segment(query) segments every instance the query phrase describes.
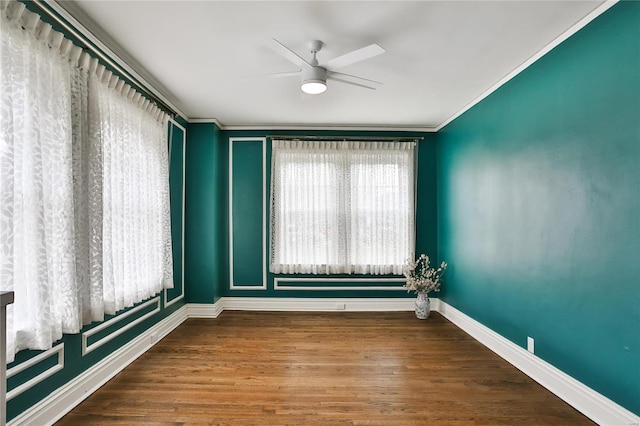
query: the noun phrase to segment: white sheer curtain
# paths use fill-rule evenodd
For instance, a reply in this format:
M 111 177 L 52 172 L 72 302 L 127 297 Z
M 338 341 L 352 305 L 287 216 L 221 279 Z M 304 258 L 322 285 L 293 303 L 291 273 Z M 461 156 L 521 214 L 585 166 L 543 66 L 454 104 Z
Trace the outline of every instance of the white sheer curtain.
M 272 144 L 271 221 L 271 251 L 270 271 L 276 273 L 334 274 L 340 273 L 375 274 L 402 274 L 402 266 L 413 254 L 415 237 L 414 224 L 414 143 L 385 142 L 287 141 L 274 140 Z
M 15 351 L 25 348 L 47 348 L 65 332 L 78 332 L 82 324 L 77 302 L 79 295 L 75 285 L 73 191 L 73 177 L 71 173 L 71 150 L 72 134 L 70 102 L 71 95 L 68 63 L 55 48 L 50 48 L 49 43 L 56 42 L 59 47 L 61 39 L 53 40 L 50 33 L 50 27 L 36 26 L 34 19 L 8 21 L 3 13 L 0 34 L 0 285 L 3 290 L 14 290 L 16 301 L 8 310 L 7 356 L 12 359 Z M 22 29 L 19 24 L 26 24 L 26 30 Z
M 47 349 L 65 333 L 77 333 L 84 324 L 104 319 L 104 313 L 114 313 L 170 286 L 172 270 L 169 216 L 166 116 L 71 43 L 18 2 L 0 2 L 0 289 L 15 291 L 15 302 L 7 311 L 7 356 L 9 363 L 20 349 Z
M 104 172 L 102 202 L 103 212 L 103 281 L 106 312 L 112 314 L 123 308 L 172 286 L 172 265 L 169 215 L 167 121 L 158 121 L 152 114 L 140 114 L 138 103 L 103 84 L 93 75 L 90 80 L 90 92 L 95 91 L 99 100 L 98 111 Z

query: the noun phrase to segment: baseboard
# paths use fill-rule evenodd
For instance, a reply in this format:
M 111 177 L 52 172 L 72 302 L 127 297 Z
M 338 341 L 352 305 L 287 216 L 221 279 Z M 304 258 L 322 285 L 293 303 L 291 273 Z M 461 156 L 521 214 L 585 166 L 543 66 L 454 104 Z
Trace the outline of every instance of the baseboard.
M 468 316 L 440 299 L 437 310 L 447 319 L 537 382 L 595 422 L 601 425 L 640 425 L 640 417 L 602 395 L 548 363 Z
M 250 297 L 223 297 L 213 304 L 187 304 L 188 318 L 217 318 L 224 310 L 269 311 L 321 311 L 325 312 L 338 311 L 364 312 L 401 311 L 413 311 L 415 298 L 272 298 Z M 439 304 L 439 298 L 430 298 L 432 310 L 437 311 Z
M 213 305 L 196 305 L 193 310 L 189 310 L 190 316 L 204 317 L 217 317 L 223 310 L 268 311 L 320 311 L 327 312 L 336 311 L 359 312 L 369 311 L 373 312 L 390 311 L 414 311 L 414 298 L 266 298 L 244 297 L 223 297 Z M 437 299 L 432 299 L 432 309 L 436 310 Z
M 222 313 L 223 309 L 223 299 L 220 299 L 213 304 L 200 304 L 190 303 L 186 305 L 189 318 L 216 318 Z
M 24 412 L 8 422 L 8 426 L 21 425 L 50 425 L 54 423 L 130 364 L 187 319 L 187 309 L 185 305 L 174 313 L 148 329 L 143 333 L 64 385 L 59 388 Z

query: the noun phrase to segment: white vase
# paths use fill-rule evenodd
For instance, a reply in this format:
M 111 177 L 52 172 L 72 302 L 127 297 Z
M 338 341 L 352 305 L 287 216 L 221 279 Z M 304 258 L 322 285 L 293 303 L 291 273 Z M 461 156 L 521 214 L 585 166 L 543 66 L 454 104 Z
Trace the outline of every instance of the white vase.
M 418 319 L 427 319 L 430 314 L 430 301 L 426 293 L 418 293 L 415 303 L 415 314 Z

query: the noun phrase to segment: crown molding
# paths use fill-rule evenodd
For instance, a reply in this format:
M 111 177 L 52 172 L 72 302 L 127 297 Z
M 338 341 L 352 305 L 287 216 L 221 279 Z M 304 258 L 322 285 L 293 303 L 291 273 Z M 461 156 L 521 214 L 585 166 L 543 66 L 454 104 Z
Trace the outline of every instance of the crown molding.
M 407 127 L 401 126 L 381 126 L 359 125 L 268 125 L 264 126 L 242 125 L 235 125 L 231 126 L 225 126 L 224 130 L 302 130 L 306 131 L 321 130 L 355 131 L 397 132 L 420 132 L 427 133 L 436 132 L 435 128 L 428 126 Z
M 215 118 L 191 118 L 187 120 L 189 124 L 215 124 L 219 129 L 224 130 L 225 130 L 225 126 L 221 123 Z
M 331 125 L 327 124 L 307 125 L 285 124 L 255 125 L 251 124 L 243 125 L 223 125 L 216 119 L 194 119 L 188 121 L 192 123 L 215 122 L 221 130 L 234 131 L 262 131 L 266 130 L 273 131 L 285 131 L 289 130 L 298 131 L 348 131 L 403 132 L 412 132 L 431 133 L 436 132 L 436 128 L 431 126 L 409 126 L 377 125 Z

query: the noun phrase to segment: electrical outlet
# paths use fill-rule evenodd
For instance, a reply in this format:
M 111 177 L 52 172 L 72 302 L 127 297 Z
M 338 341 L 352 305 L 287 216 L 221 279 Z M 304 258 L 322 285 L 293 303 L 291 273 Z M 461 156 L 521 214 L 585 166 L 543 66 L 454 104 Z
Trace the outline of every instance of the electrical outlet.
M 530 337 L 527 337 L 527 350 L 531 353 L 533 354 L 535 350 L 534 347 L 534 338 Z

